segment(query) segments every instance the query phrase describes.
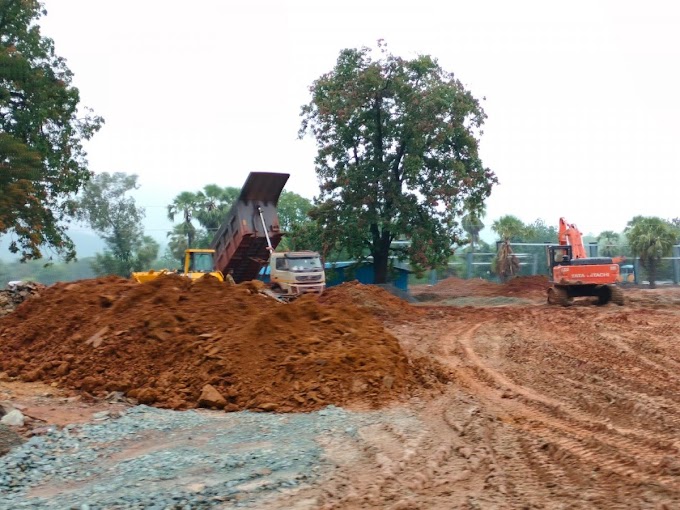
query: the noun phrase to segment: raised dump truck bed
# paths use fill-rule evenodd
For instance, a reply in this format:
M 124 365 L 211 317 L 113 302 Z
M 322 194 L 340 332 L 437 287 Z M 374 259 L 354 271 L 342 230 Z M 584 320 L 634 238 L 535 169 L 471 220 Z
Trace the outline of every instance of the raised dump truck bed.
M 232 206 L 223 223 L 213 238 L 211 248 L 215 250 L 214 261 L 216 269 L 226 274 L 231 270 L 236 283 L 256 279 L 261 268 L 269 258 L 267 236 L 273 248 L 278 245 L 283 235 L 280 230 L 277 209 L 279 197 L 289 177 L 289 173 L 251 172 L 246 181 L 237 202 Z

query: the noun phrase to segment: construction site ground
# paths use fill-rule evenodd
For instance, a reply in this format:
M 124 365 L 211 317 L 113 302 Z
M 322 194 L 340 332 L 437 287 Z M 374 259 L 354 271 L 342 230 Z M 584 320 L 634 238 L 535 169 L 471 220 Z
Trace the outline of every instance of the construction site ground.
M 303 306 L 319 324 L 334 323 L 333 334 L 366 342 L 380 336 L 378 358 L 394 354 L 393 378 L 374 368 L 378 382 L 373 387 L 367 371 L 360 384 L 347 380 L 353 391 L 341 392 L 343 380 L 318 371 L 329 390 L 302 382 L 295 391 L 302 397 L 313 391 L 316 398 L 299 404 L 269 387 L 266 402 L 239 394 L 230 400 L 234 413 L 208 409 L 190 403 L 192 379 L 184 378 L 182 399 L 159 396 L 148 407 L 110 385 L 100 391 L 77 389 L 58 364 L 43 355 L 39 370 L 22 357 L 14 373 L 6 363 L 0 379 L 0 405 L 21 409 L 28 423 L 17 431 L 30 440 L 0 459 L 0 508 L 98 508 L 419 509 L 501 509 L 680 508 L 680 289 L 674 286 L 657 289 L 624 288 L 626 305 L 597 306 L 589 299 L 576 300 L 571 307 L 548 306 L 545 301 L 547 279 L 527 276 L 504 284 L 449 278 L 434 286 L 416 286 L 410 290 L 421 302 L 410 305 L 377 288 L 349 283 L 323 297 L 318 304 Z M 343 314 L 355 313 L 368 324 L 369 336 L 362 337 L 355 324 L 341 328 Z M 2 334 L 20 327 L 4 319 L 0 321 L 0 341 L 8 342 Z M 234 380 L 232 387 L 243 393 L 243 379 Z M 334 364 L 329 354 L 324 354 L 322 368 Z M 145 394 L 129 379 L 134 396 Z M 340 312 L 322 318 L 326 306 Z M 297 319 L 280 312 L 282 323 Z M 100 339 L 86 334 L 80 342 Z M 388 341 L 398 340 L 399 354 Z M 352 363 L 337 367 L 352 372 Z M 118 324 L 110 333 L 123 335 Z M 402 367 L 402 352 L 409 362 Z

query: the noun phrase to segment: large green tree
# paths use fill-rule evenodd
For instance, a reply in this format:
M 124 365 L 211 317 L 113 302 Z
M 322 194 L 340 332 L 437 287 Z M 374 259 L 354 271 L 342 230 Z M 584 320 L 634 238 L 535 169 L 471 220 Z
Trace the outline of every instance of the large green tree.
M 342 50 L 333 69 L 316 80 L 311 87 L 311 102 L 302 107 L 300 136 L 310 133 L 315 138 L 318 152 L 314 162 L 321 189 L 313 215 L 321 229 L 327 245 L 339 243 L 353 256 L 361 258 L 367 251 L 373 258 L 376 283 L 383 283 L 387 280 L 391 242 L 396 239 L 407 238 L 411 241 L 408 254 L 413 265 L 431 267 L 445 263 L 461 233 L 459 218 L 466 207 L 473 208 L 484 201 L 497 181 L 495 175 L 483 165 L 478 152 L 478 138 L 486 116 L 478 100 L 450 73 L 441 68 L 436 59 L 426 55 L 407 60 L 389 53 L 381 42 L 377 58 L 369 48 Z
M 641 266 L 645 268 L 651 288 L 655 288 L 659 266 L 663 257 L 671 255 L 673 246 L 678 240 L 678 233 L 675 227 L 669 222 L 657 217 L 645 217 L 637 216 L 630 221 L 625 231 L 632 253 L 639 258 Z
M 55 53 L 53 40 L 42 36 L 37 22 L 46 12 L 41 3 L 35 0 L 1 0 L 0 5 L 0 235 L 10 234 L 11 238 L 10 251 L 21 254 L 23 260 L 42 257 L 42 250 L 48 246 L 67 260 L 75 258 L 75 247 L 66 234 L 66 224 L 75 211 L 70 199 L 90 178 L 83 144 L 102 126 L 103 118 L 93 115 L 89 109 L 79 109 L 80 98 L 78 89 L 72 86 L 72 74 L 66 65 L 66 61 Z
M 98 254 L 92 268 L 99 274 L 116 274 L 127 277 L 131 271 L 144 269 L 156 258 L 159 246 L 151 237 L 144 236 L 142 222 L 144 215 L 144 209 L 136 205 L 134 198 L 127 194 L 138 187 L 137 176 L 118 172 L 112 174 L 106 172 L 95 175 L 85 186 L 77 203 L 79 219 L 85 222 L 104 240 L 106 247 L 104 254 Z
M 621 255 L 621 249 L 620 245 L 621 241 L 621 234 L 608 230 L 600 233 L 596 238 L 599 246 L 599 254 L 605 257 L 613 257 Z

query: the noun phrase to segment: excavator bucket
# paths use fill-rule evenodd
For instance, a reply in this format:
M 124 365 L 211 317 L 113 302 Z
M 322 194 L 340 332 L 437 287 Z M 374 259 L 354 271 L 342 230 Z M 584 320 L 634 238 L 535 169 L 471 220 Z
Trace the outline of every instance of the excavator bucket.
M 261 202 L 265 204 L 270 204 L 277 205 L 281 193 L 290 175 L 283 173 L 259 172 L 251 172 L 242 188 L 239 200 L 245 202 Z

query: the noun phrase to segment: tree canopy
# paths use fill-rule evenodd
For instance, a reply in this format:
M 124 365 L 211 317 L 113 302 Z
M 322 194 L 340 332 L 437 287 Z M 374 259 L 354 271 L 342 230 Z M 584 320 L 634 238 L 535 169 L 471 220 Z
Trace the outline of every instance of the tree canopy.
M 630 221 L 625 232 L 633 254 L 639 258 L 641 266 L 646 269 L 651 288 L 656 287 L 657 274 L 662 258 L 671 255 L 673 246 L 678 240 L 678 230 L 669 222 L 657 217 L 647 217 L 637 216 Z
M 383 44 L 379 43 L 380 53 L 376 59 L 369 48 L 342 50 L 333 69 L 316 80 L 311 87 L 311 102 L 302 107 L 300 137 L 308 133 L 315 138 L 318 151 L 315 160 L 316 172 L 320 182 L 320 194 L 311 215 L 321 229 L 325 245 L 341 244 L 353 257 L 362 257 L 367 251 L 373 258 L 377 283 L 386 282 L 391 241 L 403 238 L 410 240 L 408 258 L 416 266 L 433 267 L 445 262 L 462 232 L 458 219 L 465 210 L 473 210 L 484 202 L 497 180 L 494 174 L 482 164 L 478 150 L 478 139 L 486 116 L 479 102 L 452 73 L 443 70 L 434 58 L 424 55 L 408 60 L 389 54 Z
M 79 110 L 79 90 L 72 85 L 72 74 L 63 58 L 56 55 L 53 41 L 41 35 L 37 20 L 46 13 L 41 3 L 36 0 L 5 0 L 0 3 L 0 235 L 11 235 L 10 251 L 21 254 L 23 260 L 42 257 L 42 249 L 49 246 L 68 261 L 75 256 L 75 247 L 66 234 L 66 224 L 73 215 L 75 207 L 70 199 L 90 178 L 83 141 L 90 139 L 103 123 L 103 119 L 87 109 Z
M 137 206 L 133 197 L 126 194 L 137 188 L 137 176 L 118 172 L 111 174 L 105 172 L 96 175 L 86 184 L 78 201 L 78 218 L 88 224 L 106 243 L 106 252 L 97 255 L 93 265 L 96 274 L 116 274 L 128 277 L 131 271 L 146 269 L 156 257 L 159 249 L 158 243 L 149 236 L 144 236 L 142 221 L 144 217 L 144 209 Z
M 502 241 L 515 242 L 523 242 L 528 232 L 528 228 L 518 217 L 511 215 L 504 215 L 493 222 L 491 227 L 493 231 L 497 233 Z

